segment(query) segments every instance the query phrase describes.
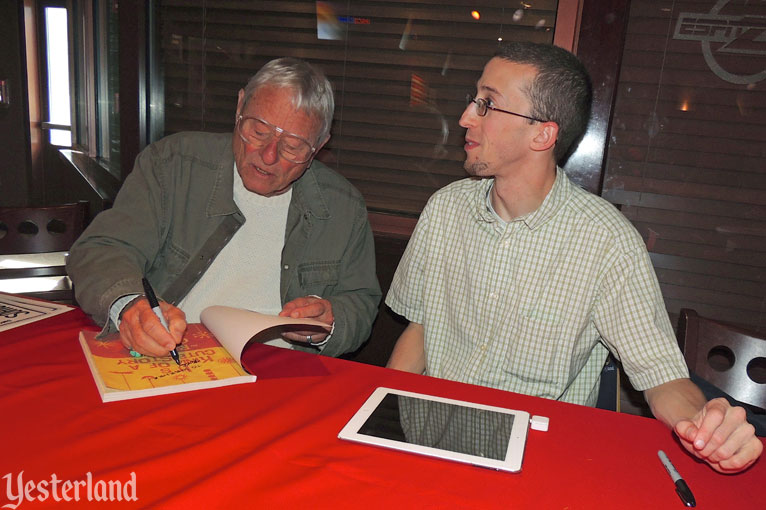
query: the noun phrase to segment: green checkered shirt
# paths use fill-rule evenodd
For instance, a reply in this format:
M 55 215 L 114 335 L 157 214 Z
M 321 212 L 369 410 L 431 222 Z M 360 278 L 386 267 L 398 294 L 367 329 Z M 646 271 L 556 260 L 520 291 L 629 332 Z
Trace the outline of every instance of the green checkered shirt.
M 644 390 L 689 374 L 679 350 L 643 240 L 624 216 L 612 204 L 575 186 L 559 168 L 553 188 L 536 211 L 505 224 L 486 206 L 493 179 L 465 179 L 451 184 L 434 194 L 422 213 L 394 277 L 386 302 L 398 314 L 424 326 L 427 375 L 581 404 L 595 405 L 600 374 L 609 350 L 620 360 L 635 389 Z

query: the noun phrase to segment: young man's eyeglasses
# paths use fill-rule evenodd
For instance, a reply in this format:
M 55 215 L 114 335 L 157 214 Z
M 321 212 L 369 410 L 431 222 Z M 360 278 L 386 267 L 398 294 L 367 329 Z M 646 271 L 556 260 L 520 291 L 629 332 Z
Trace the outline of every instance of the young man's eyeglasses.
M 474 103 L 476 107 L 476 114 L 481 117 L 486 116 L 488 110 L 496 111 L 520 117 L 533 121 L 545 123 L 546 121 L 538 118 L 525 115 L 501 109 L 493 106 L 489 100 L 482 98 L 476 98 L 470 93 L 466 95 L 466 105 Z
M 307 162 L 316 151 L 316 148 L 303 138 L 288 132 L 257 117 L 244 117 L 240 114 L 237 118 L 236 128 L 241 139 L 246 143 L 256 148 L 261 148 L 269 143 L 277 132 L 281 135 L 277 142 L 277 149 L 280 156 L 291 163 L 299 164 Z

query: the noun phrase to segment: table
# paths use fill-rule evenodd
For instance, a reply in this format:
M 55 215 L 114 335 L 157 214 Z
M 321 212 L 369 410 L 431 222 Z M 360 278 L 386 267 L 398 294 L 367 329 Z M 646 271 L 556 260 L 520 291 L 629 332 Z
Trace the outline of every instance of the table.
M 0 435 L 4 443 L 0 466 L 0 506 L 7 504 L 22 470 L 24 481 L 80 480 L 129 482 L 134 472 L 137 501 L 109 504 L 129 508 L 325 508 L 404 509 L 409 508 L 670 509 L 683 507 L 656 455 L 663 448 L 693 489 L 700 509 L 762 508 L 766 499 L 766 462 L 762 459 L 747 472 L 734 476 L 720 475 L 682 451 L 667 428 L 655 420 L 579 406 L 257 344 L 247 349 L 243 363 L 259 377 L 256 383 L 102 404 L 77 340 L 79 329 L 97 329 L 79 309 L 0 334 Z M 530 431 L 522 473 L 511 474 L 338 440 L 337 433 L 378 385 L 524 410 L 551 418 L 548 432 Z M 42 501 L 23 501 L 19 508 L 100 506 L 104 503 L 82 501 L 74 506 L 55 502 L 50 496 Z

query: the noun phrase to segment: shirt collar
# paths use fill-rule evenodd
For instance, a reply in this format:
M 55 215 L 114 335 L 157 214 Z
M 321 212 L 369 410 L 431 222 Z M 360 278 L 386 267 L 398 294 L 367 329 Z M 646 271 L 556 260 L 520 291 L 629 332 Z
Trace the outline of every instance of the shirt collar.
M 556 173 L 556 178 L 552 187 L 541 205 L 534 211 L 525 216 L 523 220 L 530 230 L 534 230 L 544 225 L 556 215 L 569 198 L 571 193 L 571 184 L 568 178 L 562 169 L 557 166 Z
M 521 221 L 531 230 L 539 228 L 552 219 L 566 202 L 571 194 L 571 183 L 562 169 L 557 166 L 556 173 L 556 178 L 552 187 L 540 206 L 534 211 L 511 221 Z M 478 219 L 487 223 L 504 222 L 493 210 L 491 204 L 490 193 L 494 183 L 494 179 L 482 179 L 478 185 L 476 202 Z

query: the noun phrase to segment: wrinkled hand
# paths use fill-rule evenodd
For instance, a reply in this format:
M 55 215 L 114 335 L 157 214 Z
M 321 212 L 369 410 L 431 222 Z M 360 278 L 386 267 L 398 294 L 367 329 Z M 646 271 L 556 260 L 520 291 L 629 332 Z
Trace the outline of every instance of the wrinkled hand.
M 154 356 L 165 356 L 181 342 L 187 326 L 184 312 L 169 303 L 160 302 L 160 307 L 168 325 L 169 331 L 165 329 L 159 319 L 155 314 L 146 298 L 141 298 L 132 302 L 123 311 L 119 329 L 121 342 L 129 350 L 134 350 L 142 354 Z
M 331 326 L 334 321 L 334 317 L 332 309 L 332 304 L 328 300 L 312 296 L 308 296 L 295 299 L 285 304 L 278 316 L 296 318 L 308 318 L 317 320 Z M 286 340 L 308 343 L 307 337 L 311 335 L 311 343 L 318 343 L 324 340 L 329 333 L 326 331 L 318 332 L 315 330 L 307 330 L 303 331 L 284 332 L 282 335 Z
M 754 434 L 754 427 L 746 421 L 746 413 L 742 407 L 733 407 L 724 397 L 710 400 L 691 420 L 681 420 L 676 423 L 674 429 L 682 444 L 690 453 L 710 464 L 713 469 L 722 473 L 734 473 L 747 469 L 761 454 L 764 445 Z

